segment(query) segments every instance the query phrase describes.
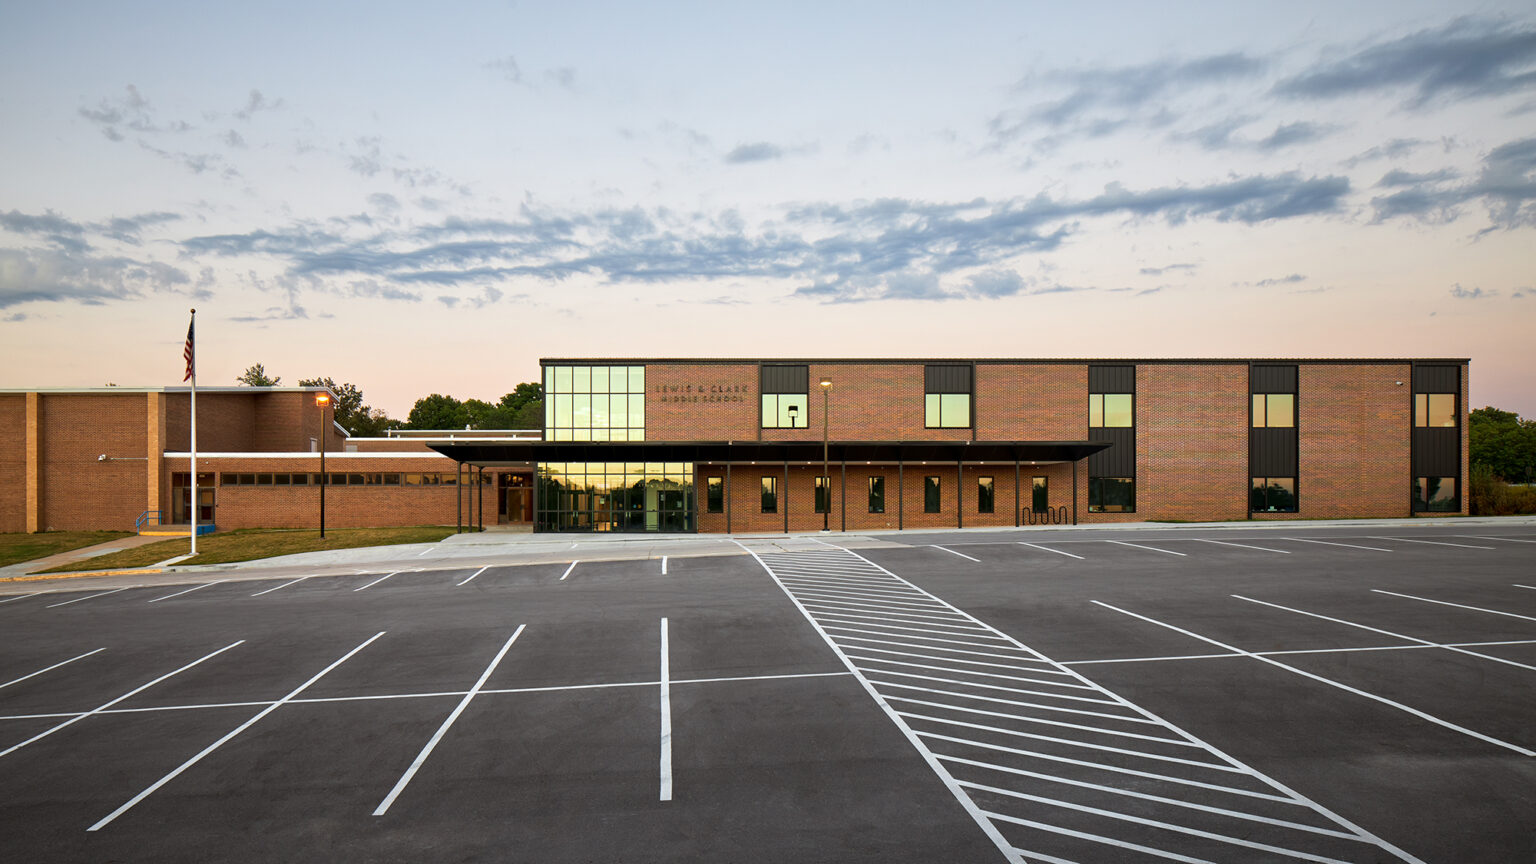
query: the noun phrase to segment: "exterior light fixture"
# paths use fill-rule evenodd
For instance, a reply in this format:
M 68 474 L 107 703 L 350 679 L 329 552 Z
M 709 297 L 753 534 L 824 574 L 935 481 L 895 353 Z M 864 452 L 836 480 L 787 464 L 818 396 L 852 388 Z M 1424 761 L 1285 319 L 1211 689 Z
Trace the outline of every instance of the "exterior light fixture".
M 320 538 L 325 539 L 325 496 L 327 476 L 325 472 L 325 446 L 327 410 L 331 402 L 331 395 L 326 392 L 318 392 L 315 397 L 315 402 L 320 411 L 321 426 L 319 431 L 320 453 L 320 469 L 319 520 Z

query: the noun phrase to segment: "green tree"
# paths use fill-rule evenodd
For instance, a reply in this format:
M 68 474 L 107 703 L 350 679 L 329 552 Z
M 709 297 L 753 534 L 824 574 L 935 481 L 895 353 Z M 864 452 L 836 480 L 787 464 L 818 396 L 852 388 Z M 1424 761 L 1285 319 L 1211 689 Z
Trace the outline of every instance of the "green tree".
M 236 379 L 237 383 L 249 386 L 257 386 L 270 387 L 280 385 L 281 377 L 268 377 L 263 364 L 257 363 L 247 368 L 243 374 Z
M 325 386 L 334 394 L 333 413 L 334 419 L 354 437 L 379 437 L 388 429 L 399 428 L 400 422 L 388 417 L 384 411 L 372 408 L 364 403 L 362 390 L 351 383 L 338 383 L 329 377 L 299 380 L 300 386 Z
M 408 415 L 403 428 L 417 430 L 447 430 L 464 428 L 468 422 L 467 413 L 462 402 L 453 397 L 435 393 L 418 399 Z
M 1529 483 L 1536 480 L 1536 421 L 1521 419 L 1518 414 L 1490 407 L 1485 407 L 1471 412 L 1469 416 L 1469 451 L 1472 464 L 1486 467 L 1493 475 L 1506 481 Z

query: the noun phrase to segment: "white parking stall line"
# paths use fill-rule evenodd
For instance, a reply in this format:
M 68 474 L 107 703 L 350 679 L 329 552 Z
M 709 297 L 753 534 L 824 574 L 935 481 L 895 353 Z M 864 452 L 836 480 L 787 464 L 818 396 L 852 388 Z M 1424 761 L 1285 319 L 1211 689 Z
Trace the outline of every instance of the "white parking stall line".
M 487 565 L 482 567 L 461 582 L 457 583 L 455 587 L 458 587 L 468 583 L 486 571 L 490 565 Z
M 0 685 L 0 690 L 5 688 L 61 667 L 103 651 L 105 646 L 76 656 L 4 683 Z
M 1520 584 L 1516 583 L 1513 587 L 1521 588 L 1531 590 L 1536 590 L 1536 586 L 1532 586 Z
M 1374 539 L 1381 540 L 1453 547 L 1474 549 L 1491 550 L 1498 547 L 1441 542 L 1443 541 L 1430 541 L 1407 538 L 1366 535 L 1364 539 Z
M 1536 671 L 1536 666 L 1521 663 L 1501 657 L 1468 650 L 1461 647 L 1425 640 L 1362 624 L 1264 601 L 1233 594 L 1234 598 L 1360 629 L 1416 643 L 1420 647 L 1429 647 L 1442 648 L 1458 653 L 1493 661 L 1529 670 Z
M 1442 727 L 1526 756 L 1536 757 L 1535 751 L 1483 734 L 1395 701 L 1275 660 L 1270 657 L 1258 655 L 1158 620 L 1095 600 L 1093 603 L 1121 613 L 1174 631 L 1310 679 L 1383 704 Z
M 668 575 L 668 556 L 663 556 L 661 562 L 661 575 Z
M 1324 545 L 1344 547 L 1371 551 L 1390 552 L 1393 550 L 1376 547 L 1370 547 L 1351 544 L 1291 537 L 1283 537 L 1278 539 L 1280 539 Z
M 979 563 L 981 560 L 965 554 L 946 547 L 935 544 L 927 544 L 932 548 L 938 549 L 968 560 Z
M 373 812 L 373 816 L 381 816 L 385 814 L 428 758 L 452 725 L 463 712 L 474 697 L 483 688 L 485 683 L 527 625 L 519 625 L 511 636 L 504 644 L 478 679 L 440 726 L 393 788 Z
M 1084 557 L 1042 545 L 1020 541 L 1017 545 L 1021 545 L 1037 549 L 1054 553 L 1079 560 L 1086 560 Z
M 384 631 L 380 631 L 328 666 L 282 698 L 270 704 L 251 718 L 194 756 L 87 829 L 91 833 L 106 826 L 160 788 L 279 707 L 285 704 L 374 641 L 384 635 Z
M 393 571 L 360 587 L 353 589 L 354 592 L 361 591 L 380 583 L 402 571 Z
M 211 582 L 199 585 L 167 595 L 149 600 L 148 603 L 154 603 L 170 599 L 208 587 L 222 583 L 228 580 L 216 580 Z
M 1281 550 L 1225 541 L 1219 541 L 1201 538 L 1189 538 L 1201 542 L 1229 546 L 1283 554 L 1292 554 L 1287 550 Z
M 253 597 L 261 596 L 301 582 L 315 577 L 312 575 L 297 578 L 268 589 L 256 593 L 251 595 Z
M 1423 602 L 1447 606 L 1532 621 L 1536 621 L 1536 617 L 1529 616 L 1497 610 L 1455 603 L 1410 595 L 1379 589 L 1370 589 L 1375 593 L 1390 595 Z
M 200 658 L 117 697 L 89 711 L 75 715 L 69 719 L 0 752 L 0 758 L 5 756 L 90 716 L 97 714 L 149 688 L 243 643 L 245 640 L 239 640 L 205 655 Z
M 105 596 L 127 590 L 129 586 L 119 588 L 96 593 L 66 601 L 49 605 L 45 607 L 50 609 L 69 605 L 98 597 Z
M 1181 553 L 1156 547 L 1148 546 L 1124 541 L 1112 540 L 1105 540 L 1104 542 L 1164 553 L 1181 557 L 1187 557 L 1187 553 Z
M 0 605 L 7 603 L 13 602 L 42 594 L 43 592 L 33 592 L 11 597 L 0 601 Z
M 579 560 L 573 560 L 559 579 L 558 581 L 564 581 L 571 573 L 579 562 Z
M 659 762 L 660 778 L 659 801 L 671 801 L 673 793 L 672 754 L 672 728 L 670 698 L 670 680 L 668 618 L 661 618 L 660 688 L 660 758 Z
M 1471 539 L 1495 540 L 1502 541 L 1524 543 L 1536 543 L 1536 540 L 1497 536 L 1471 535 L 1449 535 L 1453 536 L 1465 537 Z

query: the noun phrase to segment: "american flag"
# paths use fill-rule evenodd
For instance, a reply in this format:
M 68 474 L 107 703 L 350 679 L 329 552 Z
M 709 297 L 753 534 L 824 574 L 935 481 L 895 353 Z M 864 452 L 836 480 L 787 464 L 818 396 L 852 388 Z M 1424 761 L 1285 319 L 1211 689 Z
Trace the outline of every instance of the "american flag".
M 195 371 L 194 331 L 195 318 L 189 323 L 189 327 L 184 348 L 183 355 L 186 362 L 186 370 L 183 381 L 194 379 Z

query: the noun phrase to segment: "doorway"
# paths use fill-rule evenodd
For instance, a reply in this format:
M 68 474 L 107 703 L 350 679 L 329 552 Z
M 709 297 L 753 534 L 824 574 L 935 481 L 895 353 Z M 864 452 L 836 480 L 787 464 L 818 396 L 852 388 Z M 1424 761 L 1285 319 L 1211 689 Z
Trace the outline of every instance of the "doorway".
M 499 481 L 497 491 L 498 500 L 497 517 L 498 524 L 521 523 L 531 523 L 533 519 L 533 505 L 531 476 L 523 474 L 498 474 Z

